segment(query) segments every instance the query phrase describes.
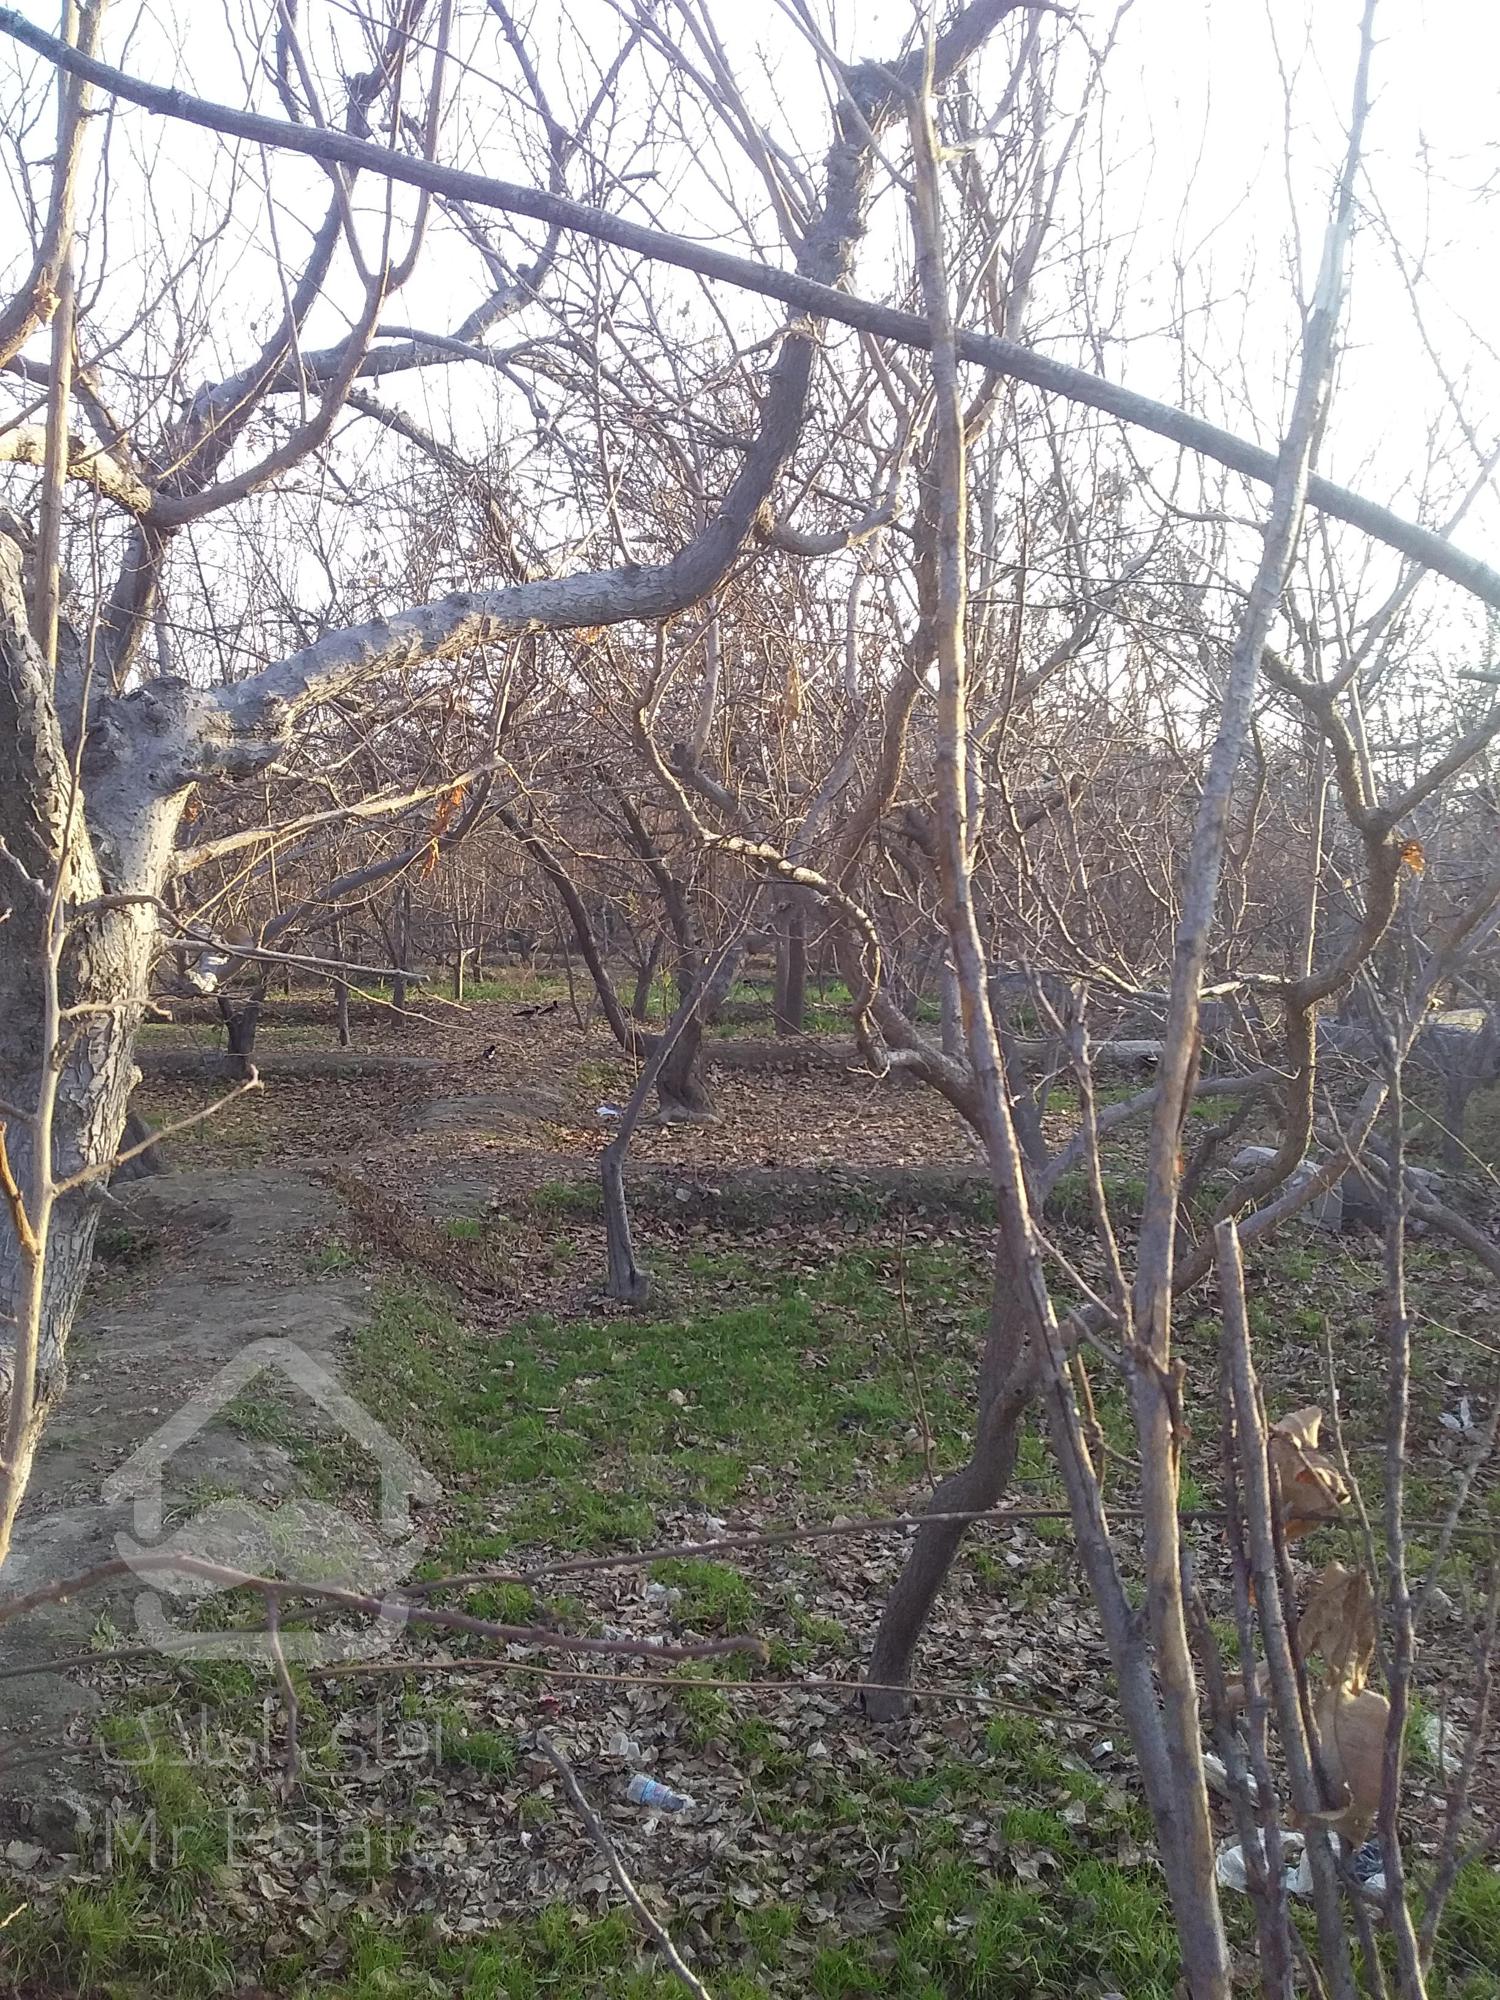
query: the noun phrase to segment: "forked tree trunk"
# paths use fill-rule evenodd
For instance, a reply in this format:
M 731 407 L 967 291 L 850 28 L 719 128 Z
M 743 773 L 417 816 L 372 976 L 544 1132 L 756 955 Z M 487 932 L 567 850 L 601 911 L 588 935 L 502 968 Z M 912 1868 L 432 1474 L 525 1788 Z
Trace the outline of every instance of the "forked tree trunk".
M 664 1060 L 657 1078 L 659 1116 L 663 1122 L 711 1122 L 718 1115 L 706 1080 L 702 1051 L 703 1030 L 700 1021 L 694 1019 L 686 1024 Z
M 933 1515 L 974 1512 L 994 1507 L 1005 1494 L 1014 1472 L 1026 1402 L 1006 1393 L 1026 1338 L 1020 1302 L 1002 1250 L 997 1259 L 986 1340 L 979 1371 L 979 1412 L 973 1449 L 967 1463 L 938 1484 L 925 1511 Z M 969 1524 L 963 1521 L 934 1519 L 917 1531 L 902 1571 L 886 1602 L 869 1659 L 862 1699 L 866 1714 L 875 1721 L 895 1720 L 908 1711 L 916 1648 Z
M 665 1069 L 677 1054 L 684 1036 L 699 1038 L 697 1015 L 700 1006 L 717 1003 L 731 985 L 743 953 L 743 945 L 730 944 L 722 954 L 717 968 L 710 975 L 692 981 L 671 1020 L 653 1041 L 651 1051 L 624 1106 L 618 1130 L 601 1157 L 601 1176 L 607 1251 L 607 1290 L 611 1297 L 632 1306 L 642 1306 L 650 1296 L 651 1274 L 636 1263 L 624 1179 L 624 1167 L 631 1141 L 653 1088 L 661 1104 Z
M 654 940 L 647 956 L 638 969 L 631 1006 L 632 1018 L 638 1022 L 644 1023 L 648 1017 L 652 990 L 663 947 L 663 939 L 659 934 Z

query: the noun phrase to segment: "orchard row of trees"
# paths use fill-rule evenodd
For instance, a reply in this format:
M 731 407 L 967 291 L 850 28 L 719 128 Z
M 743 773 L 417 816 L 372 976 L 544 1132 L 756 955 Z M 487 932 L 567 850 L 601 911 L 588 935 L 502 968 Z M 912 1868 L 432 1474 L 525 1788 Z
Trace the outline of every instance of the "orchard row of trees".
M 1490 516 L 1493 418 L 1432 337 L 1426 457 L 1376 470 L 1404 514 L 1321 477 L 1318 460 L 1368 456 L 1338 416 L 1350 249 L 1411 275 L 1364 162 L 1375 5 L 1331 51 L 1349 80 L 1328 159 L 1287 158 L 1317 250 L 1278 293 L 1276 370 L 1250 370 L 1232 430 L 1201 348 L 1213 301 L 1180 289 L 1165 330 L 1181 401 L 1156 402 L 1107 378 L 1131 299 L 1107 202 L 1119 20 L 1005 0 L 888 13 L 876 62 L 838 45 L 833 17 L 791 0 L 774 90 L 708 0 L 523 24 L 501 0 L 278 1 L 258 38 L 229 14 L 185 45 L 205 96 L 179 86 L 153 9 L 132 42 L 104 5 L 67 3 L 57 36 L 5 12 L 25 94 L 9 163 L 34 227 L 0 323 L 0 918 L 0 1317 L 9 1354 L 0 1543 L 8 1546 L 40 1432 L 64 1385 L 67 1338 L 136 1075 L 135 1036 L 152 993 L 209 955 L 243 964 L 250 989 L 290 959 L 343 985 L 501 953 L 564 952 L 670 1116 L 711 1112 L 700 1037 L 753 950 L 776 952 L 780 1022 L 798 1026 L 809 960 L 838 972 L 861 1064 L 916 1076 L 968 1120 L 997 1190 L 996 1282 L 970 1461 L 942 1486 L 880 1625 L 866 1706 L 899 1711 L 924 1620 L 970 1516 L 1004 1494 L 1026 1421 L 1047 1423 L 1115 1668 L 1196 1997 L 1230 1992 L 1202 1763 L 1205 1622 L 1179 1536 L 1177 1470 L 1185 1418 L 1172 1315 L 1215 1274 L 1225 1318 L 1229 1504 L 1244 1568 L 1244 1642 L 1270 1651 L 1241 1804 L 1274 1862 L 1279 1795 L 1256 1749 L 1275 1733 L 1313 1857 L 1325 1990 L 1352 1996 L 1361 1906 L 1341 1878 L 1327 1772 L 1284 1639 L 1268 1459 L 1240 1293 L 1241 1256 L 1358 1161 L 1388 1190 L 1395 1468 L 1407 1351 L 1399 1249 L 1412 1204 L 1497 1264 L 1487 1238 L 1402 1176 L 1401 1072 L 1433 1006 L 1497 1004 L 1497 575 L 1448 537 Z M 1396 1472 L 1379 1564 L 1395 1769 L 1378 1806 L 1401 1994 L 1421 1993 L 1432 1942 L 1406 1908 L 1397 1834 L 1400 1731 L 1415 1637 Z M 1139 1430 L 1144 1552 L 1135 1575 L 1111 1535 L 1081 1392 L 1080 1355 L 1124 1381 Z M 1086 1174 L 1110 1283 L 1084 1308 L 1057 1304 L 1047 1198 L 1074 1171 Z M 1145 1218 L 1123 1248 L 1098 1164 L 1106 1136 L 1134 1122 L 1148 1150 Z M 1161 1042 L 1155 1078 L 1126 1101 L 1095 1103 L 1095 1041 L 1118 1029 Z M 1291 1993 L 1295 1950 L 1277 1866 L 1255 1880 L 1264 1990 Z M 1189 1205 L 1251 1113 L 1273 1136 L 1267 1163 L 1231 1182 L 1204 1229 Z M 1041 1118 L 1048 1076 L 1076 1086 L 1071 1128 Z M 1203 1096 L 1225 1111 L 1190 1150 L 1184 1119 Z M 1470 1081 L 1493 1059 L 1492 1032 L 1462 1043 Z M 658 975 L 673 982 L 669 1026 L 646 1004 Z

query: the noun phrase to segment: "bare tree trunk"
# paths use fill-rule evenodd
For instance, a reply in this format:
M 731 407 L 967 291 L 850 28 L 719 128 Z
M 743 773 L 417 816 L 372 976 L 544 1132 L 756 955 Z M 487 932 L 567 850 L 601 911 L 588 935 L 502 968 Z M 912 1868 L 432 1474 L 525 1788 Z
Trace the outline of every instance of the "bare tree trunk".
M 744 927 L 723 949 L 717 966 L 694 981 L 654 1045 L 625 1106 L 618 1131 L 600 1159 L 607 1256 L 607 1287 L 609 1296 L 634 1306 L 643 1304 L 650 1292 L 650 1274 L 636 1264 L 623 1177 L 624 1163 L 647 1098 L 654 1087 L 662 1097 L 662 1076 L 685 1034 L 696 1029 L 701 1008 L 712 1003 L 732 982 L 744 950 Z
M 638 969 L 632 1001 L 631 1012 L 634 1020 L 643 1024 L 648 1018 L 651 994 L 664 943 L 663 937 L 659 933 L 654 940 L 648 954 Z
M 339 978 L 333 981 L 336 1022 L 336 1045 L 340 1048 L 351 1047 L 349 989 L 348 980 Z M 330 931 L 334 958 L 342 963 L 345 958 L 345 942 L 342 922 L 336 918 Z
M 19 549 L 0 535 L 0 894 L 6 911 L 0 967 L 0 1124 L 19 1203 L 0 1213 L 0 1424 L 7 1441 L 0 1470 L 0 1559 L 3 1563 L 41 1430 L 65 1383 L 65 1343 L 89 1267 L 104 1192 L 103 1169 L 116 1152 L 135 1078 L 134 1041 L 144 1009 L 156 928 L 154 914 L 128 895 L 160 895 L 181 803 L 140 796 L 112 851 L 114 898 L 108 904 L 92 839 L 75 807 L 68 759 L 46 668 L 30 637 Z M 45 1250 L 33 1255 L 16 1220 L 23 1208 Z M 51 1142 L 39 1151 L 34 1137 L 39 1125 Z M 64 1023 L 69 1007 L 84 1009 Z
M 778 1036 L 800 1035 L 805 1032 L 807 970 L 806 929 L 806 910 L 799 899 L 793 899 L 788 906 L 779 941 L 776 994 L 774 1009 L 775 1030 Z
M 393 932 L 396 949 L 393 960 L 398 974 L 392 983 L 391 1005 L 398 1015 L 406 1008 L 408 999 L 408 985 L 407 974 L 410 962 L 411 920 L 409 883 L 402 882 Z
M 1026 1328 L 1017 1289 L 1002 1245 L 997 1254 L 986 1342 L 979 1369 L 979 1413 L 973 1450 L 965 1465 L 938 1484 L 928 1508 L 934 1515 L 975 1512 L 993 1507 L 1001 1500 L 1013 1475 L 1028 1394 L 1017 1390 L 1018 1364 L 1025 1350 Z M 907 1711 L 916 1649 L 968 1525 L 962 1521 L 932 1520 L 918 1531 L 899 1577 L 886 1602 L 870 1655 L 862 1698 L 865 1713 L 876 1722 L 896 1719 Z
M 579 1005 L 576 985 L 566 930 L 559 920 L 556 925 L 558 945 L 562 958 L 570 1009 L 576 1025 L 582 1032 L 586 1026 L 585 1016 Z
M 590 974 L 603 1014 L 619 1046 L 630 1053 L 636 1046 L 634 1029 L 618 999 L 599 950 L 586 906 L 568 872 L 540 835 L 524 824 L 510 808 L 500 807 L 495 815 L 534 860 L 558 894 L 572 926 L 574 938 Z
M 259 989 L 236 1002 L 223 992 L 216 994 L 216 1003 L 226 1030 L 229 1067 L 234 1074 L 244 1076 L 249 1073 L 255 1048 L 264 991 Z
M 950 957 L 945 953 L 940 962 L 939 971 L 940 993 L 940 1034 L 943 1054 L 956 1060 L 963 1057 L 965 1049 L 958 983 Z
M 702 1054 L 703 1029 L 700 1016 L 686 1023 L 667 1053 L 657 1077 L 659 1114 L 663 1122 L 712 1122 L 717 1114 L 705 1075 Z
M 650 1274 L 636 1263 L 623 1175 L 628 1135 L 621 1133 L 605 1150 L 600 1163 L 607 1260 L 606 1289 L 609 1297 L 631 1306 L 643 1306 L 650 1292 Z

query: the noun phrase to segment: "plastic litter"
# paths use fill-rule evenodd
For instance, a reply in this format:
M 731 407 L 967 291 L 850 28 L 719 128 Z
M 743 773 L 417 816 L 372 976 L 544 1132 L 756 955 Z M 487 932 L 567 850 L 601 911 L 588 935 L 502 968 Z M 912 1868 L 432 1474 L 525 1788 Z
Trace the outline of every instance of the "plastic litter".
M 596 1107 L 596 1116 L 607 1119 L 620 1119 L 624 1114 L 622 1108 L 612 1103 L 603 1103 Z
M 1288 1893 L 1300 1896 L 1310 1896 L 1312 1888 L 1311 1871 L 1302 1834 L 1283 1831 L 1281 1838 L 1283 1858 L 1283 1880 Z M 1248 1893 L 1249 1881 L 1243 1849 L 1238 1843 L 1222 1848 L 1217 1855 L 1215 1873 L 1220 1886 Z
M 1429 1714 L 1423 1718 L 1420 1735 L 1423 1746 L 1429 1757 L 1445 1776 L 1454 1776 L 1462 1769 L 1464 1760 L 1464 1741 L 1458 1728 L 1443 1715 Z
M 1385 1889 L 1384 1857 L 1380 1840 L 1373 1838 L 1362 1845 L 1349 1859 L 1348 1866 L 1355 1879 L 1374 1894 L 1383 1894 Z
M 643 1774 L 636 1774 L 629 1780 L 626 1795 L 631 1802 L 661 1811 L 676 1812 L 692 1807 L 695 1803 L 691 1796 L 679 1792 Z

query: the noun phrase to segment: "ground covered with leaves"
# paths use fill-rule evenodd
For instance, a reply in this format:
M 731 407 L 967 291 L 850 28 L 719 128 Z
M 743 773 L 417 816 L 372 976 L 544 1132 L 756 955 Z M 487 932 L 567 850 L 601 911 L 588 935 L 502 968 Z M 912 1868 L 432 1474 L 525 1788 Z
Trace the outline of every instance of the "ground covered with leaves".
M 331 1173 L 346 1205 L 343 1225 L 285 1250 L 296 1279 L 364 1273 L 371 1308 L 343 1361 L 346 1384 L 441 1481 L 421 1570 L 435 1601 L 511 1625 L 655 1643 L 629 1660 L 413 1627 L 368 1667 L 298 1671 L 299 1764 L 287 1778 L 285 1704 L 248 1666 L 121 1661 L 88 1670 L 109 1701 L 96 1753 L 110 1799 L 94 1837 L 71 1859 L 10 1852 L 1 1938 L 11 1988 L 32 1995 L 486 1996 L 648 2000 L 679 1990 L 643 1941 L 538 1739 L 545 1732 L 568 1759 L 635 1880 L 719 2000 L 1004 2000 L 1025 1995 L 1170 2000 L 1178 1972 L 1173 1933 L 1102 1645 L 1043 1442 L 1027 1437 L 1009 1516 L 972 1532 L 923 1645 L 912 1718 L 876 1728 L 859 1713 L 856 1684 L 905 1536 L 846 1525 L 909 1511 L 964 1454 L 990 1274 L 986 1200 L 966 1134 L 928 1095 L 863 1077 L 814 1039 L 784 1069 L 753 1062 L 717 1074 L 718 1125 L 641 1131 L 634 1184 L 640 1251 L 657 1282 L 644 1313 L 605 1307 L 594 1166 L 630 1068 L 566 1013 L 518 1020 L 539 989 L 508 992 L 417 1025 L 372 1021 L 362 1042 L 440 1060 L 433 1072 L 272 1078 L 212 1134 L 176 1142 L 183 1172 L 226 1141 L 239 1157 Z M 1293 1233 L 1259 1258 L 1250 1275 L 1257 1353 L 1272 1411 L 1324 1401 L 1331 1355 L 1350 1458 L 1374 1504 L 1384 1390 L 1379 1244 Z M 1424 1238 L 1409 1259 L 1418 1341 L 1408 1492 L 1420 1568 L 1494 1391 L 1496 1294 L 1455 1252 Z M 1487 1471 L 1443 1566 L 1441 1607 L 1423 1646 L 1403 1818 L 1419 1876 L 1437 1838 L 1446 1760 L 1469 1722 L 1474 1604 L 1500 1523 L 1500 1492 Z M 1442 1935 L 1434 1993 L 1455 2000 L 1500 1997 L 1500 1773 L 1492 1746 L 1481 1762 L 1476 1833 Z M 230 1416 L 285 1445 L 308 1492 L 369 1507 L 369 1471 L 295 1399 L 266 1397 Z M 1232 1647 L 1213 1420 L 1191 1438 L 1183 1496 L 1193 1556 Z M 1122 1401 L 1096 1381 L 1117 1537 L 1132 1546 L 1132 1445 Z M 1180 1334 L 1190 1385 L 1211 1413 L 1216 1329 L 1205 1308 Z M 212 1086 L 175 1078 L 151 1086 L 157 1115 L 182 1115 Z M 691 1797 L 683 1811 L 654 1811 L 626 1799 L 637 1772 Z M 1109 1164 L 1126 1227 L 1136 1180 L 1128 1141 Z M 1301 1546 L 1307 1569 L 1351 1549 L 1342 1525 Z M 742 1636 L 763 1648 L 681 1662 L 668 1651 Z M 1088 1244 L 1063 1207 L 1056 1237 L 1088 1280 Z M 1238 1953 L 1249 1952 L 1248 1906 L 1229 1897 Z M 309 1046 L 296 1023 L 266 1034 L 269 1050 Z M 736 1545 L 773 1531 L 828 1529 L 765 1547 Z

